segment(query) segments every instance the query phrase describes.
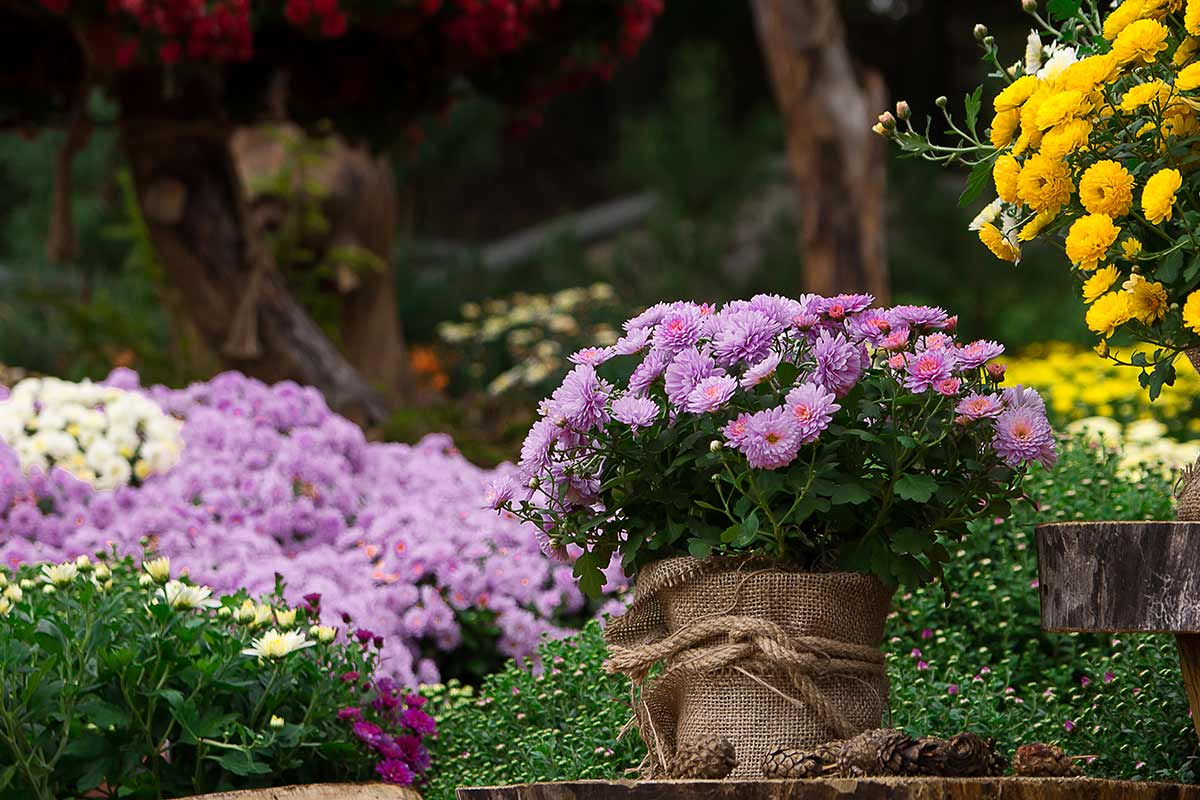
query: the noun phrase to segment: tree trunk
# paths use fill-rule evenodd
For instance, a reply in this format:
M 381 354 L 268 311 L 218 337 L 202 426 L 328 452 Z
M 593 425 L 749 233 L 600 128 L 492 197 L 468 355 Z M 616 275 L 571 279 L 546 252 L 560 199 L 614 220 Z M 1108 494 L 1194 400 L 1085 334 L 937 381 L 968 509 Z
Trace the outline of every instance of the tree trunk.
M 122 109 L 121 138 L 132 167 L 134 183 L 152 240 L 169 280 L 185 298 L 191 319 L 207 344 L 233 367 L 268 382 L 289 379 L 318 388 L 333 408 L 363 423 L 375 423 L 386 417 L 386 405 L 293 298 L 248 224 L 247 207 L 229 148 L 230 129 L 223 113 L 220 87 L 215 76 L 199 74 L 165 94 L 160 73 L 146 72 L 123 75 L 117 87 Z
M 801 215 L 800 241 L 807 291 L 826 295 L 844 292 L 870 292 L 882 303 L 889 298 L 885 238 L 885 143 L 869 129 L 885 101 L 883 81 L 876 73 L 856 71 L 849 54 L 836 0 L 751 0 L 760 41 L 786 128 L 789 165 L 794 176 Z

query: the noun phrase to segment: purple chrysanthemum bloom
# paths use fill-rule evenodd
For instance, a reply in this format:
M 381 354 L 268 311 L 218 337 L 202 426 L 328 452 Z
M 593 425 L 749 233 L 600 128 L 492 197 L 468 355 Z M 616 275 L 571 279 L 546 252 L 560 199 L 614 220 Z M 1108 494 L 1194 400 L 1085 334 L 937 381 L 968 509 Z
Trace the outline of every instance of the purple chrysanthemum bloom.
M 781 329 L 791 324 L 794 317 L 804 310 L 802 303 L 796 300 L 779 295 L 757 294 L 749 300 L 748 308 L 765 316 L 774 322 Z
M 737 448 L 745 455 L 750 466 L 759 469 L 774 469 L 788 465 L 794 460 L 799 448 L 799 434 L 793 417 L 785 407 L 764 410 L 751 415 L 747 421 L 746 431 Z
M 638 397 L 627 393 L 612 403 L 612 415 L 614 419 L 635 429 L 649 427 L 658 417 L 661 411 L 657 403 L 651 399 L 644 397 Z
M 689 348 L 677 354 L 665 371 L 665 386 L 668 399 L 675 410 L 684 410 L 688 396 L 698 383 L 705 378 L 715 375 L 723 375 L 725 370 L 717 368 L 713 359 L 708 355 L 693 348 Z
M 433 717 L 418 708 L 409 708 L 401 713 L 401 722 L 407 727 L 417 733 L 423 735 L 433 735 L 436 731 L 436 723 Z
M 629 332 L 642 329 L 652 329 L 672 307 L 672 303 L 660 302 L 648 308 L 639 314 L 623 323 L 623 328 Z
M 935 388 L 936 383 L 952 376 L 954 365 L 953 355 L 949 351 L 941 350 L 926 350 L 909 358 L 905 368 L 906 374 L 903 385 L 912 392 L 922 392 Z
M 919 345 L 922 350 L 939 350 L 956 349 L 953 337 L 944 333 L 935 333 L 922 337 Z
M 337 712 L 337 716 L 339 720 L 354 720 L 358 721 L 362 719 L 362 712 L 360 708 L 354 707 L 344 707 Z
M 552 447 L 564 431 L 553 419 L 543 418 L 534 423 L 522 444 L 519 465 L 524 476 L 530 477 L 540 472 L 549 465 L 549 453 Z
M 995 418 L 1001 413 L 1002 409 L 999 398 L 993 394 L 972 393 L 963 398 L 956 406 L 955 412 L 966 419 L 972 421 L 984 418 Z
M 948 312 L 938 307 L 911 305 L 900 305 L 892 308 L 891 312 L 895 320 L 905 323 L 914 328 L 941 329 L 947 326 L 949 319 Z
M 750 310 L 721 315 L 714 319 L 714 325 L 719 326 L 713 333 L 712 343 L 714 355 L 718 363 L 728 366 L 740 363 L 754 363 L 761 360 L 769 353 L 777 335 L 782 329 L 782 325 L 770 317 L 756 310 Z
M 384 783 L 398 785 L 411 785 L 416 776 L 405 762 L 399 759 L 386 759 L 379 762 L 376 766 L 376 772 Z
M 886 336 L 893 331 L 893 322 L 891 316 L 885 309 L 870 309 L 851 318 L 847 323 L 847 327 L 854 339 L 867 342 L 878 347 Z
M 735 419 L 730 422 L 721 430 L 727 442 L 728 442 L 736 447 L 740 446 L 748 431 L 750 415 L 746 413 L 741 413 Z
M 358 721 L 353 724 L 353 732 L 361 741 L 369 746 L 374 747 L 383 740 L 384 734 L 381 728 L 377 725 L 373 723 L 365 721 Z
M 673 354 L 697 344 L 702 332 L 704 318 L 699 309 L 691 304 L 682 304 L 664 315 L 654 329 L 653 340 L 654 349 Z
M 579 365 L 589 365 L 596 366 L 604 363 L 612 358 L 617 353 L 613 347 L 586 347 L 572 354 L 568 359 L 570 362 Z
M 959 369 L 976 369 L 992 359 L 1001 355 L 1005 352 L 1004 346 L 994 341 L 988 340 L 977 340 L 959 348 L 957 353 Z
M 811 383 L 804 383 L 793 388 L 786 396 L 786 408 L 796 427 L 800 445 L 815 441 L 823 431 L 827 429 L 835 412 L 842 407 L 835 402 L 835 396 L 822 386 Z
M 874 295 L 866 294 L 840 294 L 834 297 L 820 299 L 817 304 L 817 311 L 829 320 L 840 322 L 850 316 L 868 309 L 875 300 Z
M 1002 398 L 1005 405 L 1008 409 L 1022 408 L 1031 408 L 1045 415 L 1045 402 L 1036 390 L 1022 385 L 1003 389 Z
M 762 359 L 747 369 L 741 379 L 740 384 L 744 389 L 761 384 L 773 375 L 781 361 L 782 357 L 778 351 L 771 351 Z
M 510 475 L 506 475 L 489 483 L 485 491 L 485 501 L 488 508 L 498 510 L 514 498 L 517 488 L 516 484 Z
M 996 433 L 992 441 L 993 447 L 1009 466 L 1017 467 L 1026 462 L 1037 461 L 1048 469 L 1054 465 L 1056 456 L 1054 435 L 1044 413 L 1031 406 L 1019 406 L 1002 412 L 996 419 Z
M 687 400 L 686 410 L 694 414 L 710 413 L 717 410 L 725 405 L 733 395 L 738 385 L 737 380 L 731 377 L 722 375 L 714 375 L 700 381 L 689 394 Z
M 851 343 L 842 333 L 833 334 L 823 330 L 817 337 L 812 349 L 812 354 L 816 362 L 816 367 L 813 377 L 815 381 L 831 391 L 838 397 L 846 395 L 854 386 L 862 376 L 869 362 L 869 358 L 864 347 L 860 344 Z
M 899 324 L 893 323 L 892 329 L 878 341 L 878 347 L 887 351 L 896 351 L 901 350 L 908 346 L 910 340 L 911 332 L 907 324 L 901 323 Z
M 669 355 L 660 351 L 651 351 L 645 358 L 634 370 L 630 378 L 628 388 L 629 393 L 635 396 L 644 395 L 652 384 L 660 377 L 671 360 Z
M 562 384 L 552 395 L 552 400 L 557 411 L 563 415 L 573 429 L 587 431 L 608 421 L 608 415 L 604 408 L 612 387 L 607 382 L 598 378 L 594 367 L 588 364 L 579 364 L 567 375 Z
M 631 355 L 642 351 L 648 345 L 652 331 L 648 328 L 634 328 L 625 335 L 620 338 L 613 347 L 613 349 L 616 355 Z

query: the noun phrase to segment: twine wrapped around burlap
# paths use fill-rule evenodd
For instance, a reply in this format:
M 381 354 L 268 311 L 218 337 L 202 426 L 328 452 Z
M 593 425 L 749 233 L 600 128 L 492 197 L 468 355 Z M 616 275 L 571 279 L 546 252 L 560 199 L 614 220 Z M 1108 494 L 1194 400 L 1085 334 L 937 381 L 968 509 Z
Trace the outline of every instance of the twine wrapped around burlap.
M 760 778 L 764 755 L 778 746 L 809 747 L 880 726 L 887 707 L 888 686 L 880 646 L 892 591 L 873 577 L 851 573 L 814 573 L 785 570 L 773 562 L 742 559 L 677 557 L 649 564 L 638 575 L 634 602 L 626 613 L 610 622 L 605 633 L 611 657 L 605 668 L 631 677 L 636 724 L 649 752 L 642 772 L 648 777 L 669 776 L 677 748 L 723 736 L 733 744 L 738 764 L 732 778 Z
M 1200 459 L 1194 464 L 1185 468 L 1176 484 L 1175 491 L 1177 506 L 1177 520 L 1182 521 L 1200 521 Z M 1200 348 L 1195 348 L 1184 352 L 1196 370 L 1200 373 Z

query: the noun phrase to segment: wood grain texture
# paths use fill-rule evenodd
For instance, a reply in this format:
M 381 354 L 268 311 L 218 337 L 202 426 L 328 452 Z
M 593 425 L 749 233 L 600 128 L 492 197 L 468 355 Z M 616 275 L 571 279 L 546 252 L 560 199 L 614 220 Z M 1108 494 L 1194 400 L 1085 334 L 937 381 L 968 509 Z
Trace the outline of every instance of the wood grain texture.
M 1037 527 L 1037 535 L 1042 627 L 1049 631 L 1080 631 L 1200 633 L 1200 522 L 1081 522 L 1048 524 Z
M 1180 658 L 1182 675 L 1194 726 L 1200 736 L 1200 635 L 1194 634 L 1177 634 L 1176 639 Z
M 461 788 L 456 791 L 459 800 L 985 800 L 1200 800 L 1200 787 L 1164 783 L 1108 781 L 1083 778 L 1055 779 L 1014 778 L 952 779 L 934 778 L 863 778 L 859 779 L 822 779 L 806 781 L 679 781 L 615 782 L 589 781 L 533 784 L 503 787 Z
M 190 800 L 421 800 L 421 794 L 410 788 L 377 783 L 366 784 L 315 784 L 219 793 L 196 796 Z

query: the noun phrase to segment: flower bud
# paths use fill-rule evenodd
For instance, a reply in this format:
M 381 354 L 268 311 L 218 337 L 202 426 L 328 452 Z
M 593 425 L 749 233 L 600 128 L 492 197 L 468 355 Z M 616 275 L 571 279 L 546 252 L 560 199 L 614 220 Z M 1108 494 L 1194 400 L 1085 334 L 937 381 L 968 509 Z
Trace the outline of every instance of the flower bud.
M 2 596 L 14 603 L 19 602 L 23 596 L 23 591 L 21 587 L 16 584 L 11 584 L 3 590 Z
M 943 109 L 947 108 L 949 102 L 947 97 L 943 95 L 935 99 L 935 104 L 938 108 Z
M 51 584 L 47 584 L 42 587 L 43 593 L 47 595 L 52 595 L 57 591 L 55 587 Z
M 270 727 L 274 729 L 282 729 L 285 724 L 285 720 L 277 715 L 272 715 L 269 722 Z
M 891 131 L 896 128 L 896 120 L 891 112 L 885 112 L 878 116 L 879 123 L 883 126 L 885 130 Z
M 1037 0 L 1022 0 L 1021 4 L 1023 10 L 1027 13 L 1032 14 L 1037 12 L 1038 6 Z
M 986 370 L 988 377 L 992 380 L 996 382 L 1002 381 L 1006 372 L 1006 364 L 999 362 L 992 362 L 987 365 Z
M 988 28 L 980 22 L 974 26 L 973 33 L 976 40 L 982 43 L 989 34 Z
M 995 38 L 989 35 L 984 38 L 982 42 L 984 46 L 990 49 L 995 46 Z
M 715 440 L 710 441 L 709 448 L 710 452 L 715 453 L 720 451 L 723 447 L 723 443 L 719 440 Z
M 892 134 L 881 124 L 877 123 L 872 126 L 871 130 L 881 136 L 888 137 Z
M 144 587 L 150 586 L 154 583 L 154 579 L 150 575 L 146 574 L 140 575 L 138 580 L 139 586 Z
M 21 579 L 19 586 L 22 589 L 26 589 L 26 590 L 34 588 L 35 584 L 33 580 L 27 578 L 25 579 Z
M 75 565 L 78 571 L 86 573 L 93 569 L 93 565 L 90 559 L 87 555 L 79 555 L 75 561 Z
M 527 484 L 527 488 L 535 490 L 539 488 L 540 482 L 537 476 L 535 476 L 530 478 Z
M 909 104 L 903 100 L 896 103 L 896 116 L 899 120 L 904 121 L 908 120 L 911 116 L 911 110 Z
M 232 609 L 227 606 L 222 606 L 217 612 L 218 617 L 223 618 L 228 618 L 232 616 Z

